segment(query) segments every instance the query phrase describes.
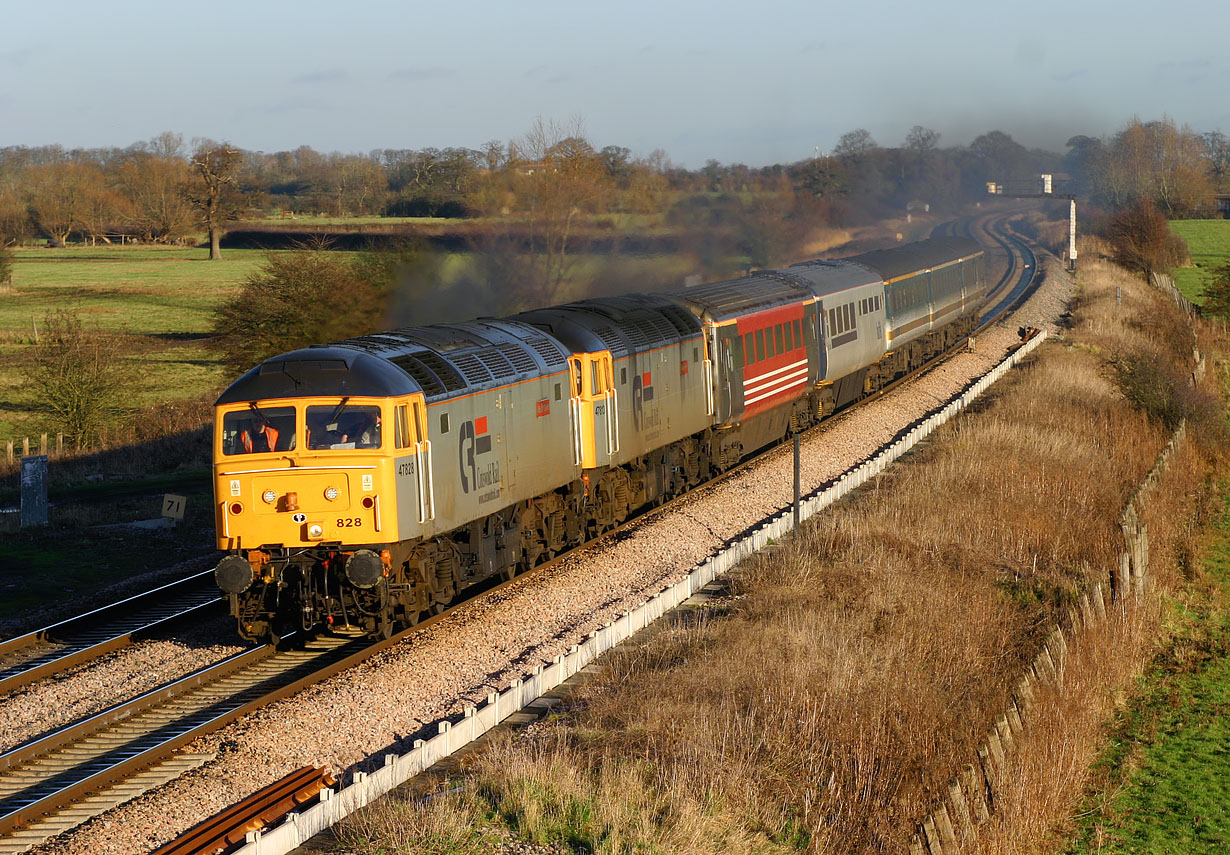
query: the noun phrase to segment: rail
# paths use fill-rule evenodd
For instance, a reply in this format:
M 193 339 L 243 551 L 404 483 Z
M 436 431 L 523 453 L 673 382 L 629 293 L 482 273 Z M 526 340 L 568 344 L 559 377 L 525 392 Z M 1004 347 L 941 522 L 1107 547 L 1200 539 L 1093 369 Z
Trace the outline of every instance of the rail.
M 219 592 L 212 582 L 212 570 L 199 573 L 0 643 L 0 677 L 0 692 L 8 692 L 129 645 L 138 636 L 201 613 L 220 600 Z
M 196 826 L 174 840 L 158 848 L 150 855 L 199 855 L 217 852 L 244 842 L 247 834 L 266 827 L 295 808 L 317 797 L 321 791 L 337 784 L 336 779 L 324 768 L 306 766 L 292 773 Z

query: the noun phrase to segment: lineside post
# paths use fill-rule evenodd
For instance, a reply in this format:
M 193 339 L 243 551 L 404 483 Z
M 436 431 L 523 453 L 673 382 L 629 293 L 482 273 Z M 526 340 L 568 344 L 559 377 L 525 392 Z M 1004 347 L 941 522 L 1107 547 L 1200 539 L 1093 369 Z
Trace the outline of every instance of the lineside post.
M 795 531 L 800 527 L 800 495 L 801 491 L 800 468 L 800 435 L 796 432 L 793 436 L 793 524 Z

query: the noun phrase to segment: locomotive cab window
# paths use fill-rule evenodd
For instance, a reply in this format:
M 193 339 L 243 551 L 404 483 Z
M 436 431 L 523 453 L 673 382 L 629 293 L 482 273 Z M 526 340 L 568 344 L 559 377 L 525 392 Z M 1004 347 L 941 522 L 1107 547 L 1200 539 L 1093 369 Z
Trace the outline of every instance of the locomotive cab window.
M 293 450 L 296 444 L 296 422 L 294 407 L 259 407 L 253 406 L 248 409 L 224 414 L 222 422 L 222 449 L 224 455 L 232 455 L 275 452 Z
M 395 419 L 395 447 L 399 449 L 409 448 L 413 443 L 413 440 L 410 428 L 409 409 L 408 405 L 403 404 L 395 407 L 394 413 Z
M 309 406 L 306 411 L 306 418 L 308 434 L 308 449 L 315 450 L 377 449 L 381 446 L 382 430 L 380 407 L 375 405 L 343 405 Z

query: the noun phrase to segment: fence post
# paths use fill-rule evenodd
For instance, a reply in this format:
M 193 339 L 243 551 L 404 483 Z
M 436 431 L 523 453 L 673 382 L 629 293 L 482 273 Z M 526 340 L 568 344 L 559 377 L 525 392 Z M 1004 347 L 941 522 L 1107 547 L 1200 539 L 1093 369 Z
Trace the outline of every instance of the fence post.
M 6 442 L 6 456 L 7 462 L 12 463 L 14 460 L 14 442 L 10 440 Z
M 56 438 L 56 455 L 60 457 L 63 453 L 63 433 L 57 433 Z
M 23 437 L 22 444 L 22 457 L 30 457 L 30 449 L 29 436 Z
M 44 431 L 40 437 L 39 455 L 47 455 L 48 447 L 48 434 Z

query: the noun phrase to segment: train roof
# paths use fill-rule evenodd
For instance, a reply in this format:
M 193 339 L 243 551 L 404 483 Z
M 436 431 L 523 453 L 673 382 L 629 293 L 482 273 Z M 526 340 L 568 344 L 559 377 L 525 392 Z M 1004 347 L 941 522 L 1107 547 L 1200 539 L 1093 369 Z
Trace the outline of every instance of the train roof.
M 879 283 L 881 279 L 879 275 L 863 266 L 842 261 L 813 260 L 793 265 L 784 271 L 793 278 L 800 280 L 818 297 L 823 298 L 831 294 L 866 285 Z
M 248 371 L 229 386 L 216 401 L 216 405 L 311 395 L 344 397 L 349 396 L 368 396 L 379 397 L 411 394 L 420 391 L 420 387 L 402 370 L 379 357 L 349 348 L 312 346 L 273 357 Z
M 524 379 L 551 374 L 567 368 L 567 354 L 556 341 L 530 325 L 511 320 L 481 319 L 463 323 L 401 328 L 310 347 L 271 358 L 236 381 L 216 403 L 220 404 L 260 399 L 312 395 L 396 396 L 422 391 L 429 402 L 509 384 Z
M 645 352 L 700 335 L 701 329 L 696 319 L 674 302 L 661 295 L 631 294 L 622 296 L 589 299 L 560 306 L 534 310 L 517 315 L 513 318 L 543 330 L 579 352 L 610 351 L 615 358 Z
M 812 294 L 807 288 L 790 278 L 771 271 L 762 271 L 737 279 L 699 285 L 672 292 L 666 295 L 698 317 L 718 322 L 737 316 L 741 316 L 782 305 L 812 299 Z
M 981 253 L 984 247 L 972 240 L 958 237 L 938 237 L 893 248 L 865 253 L 845 259 L 849 262 L 862 265 L 874 271 L 886 280 L 892 279 L 921 270 L 935 267 Z

